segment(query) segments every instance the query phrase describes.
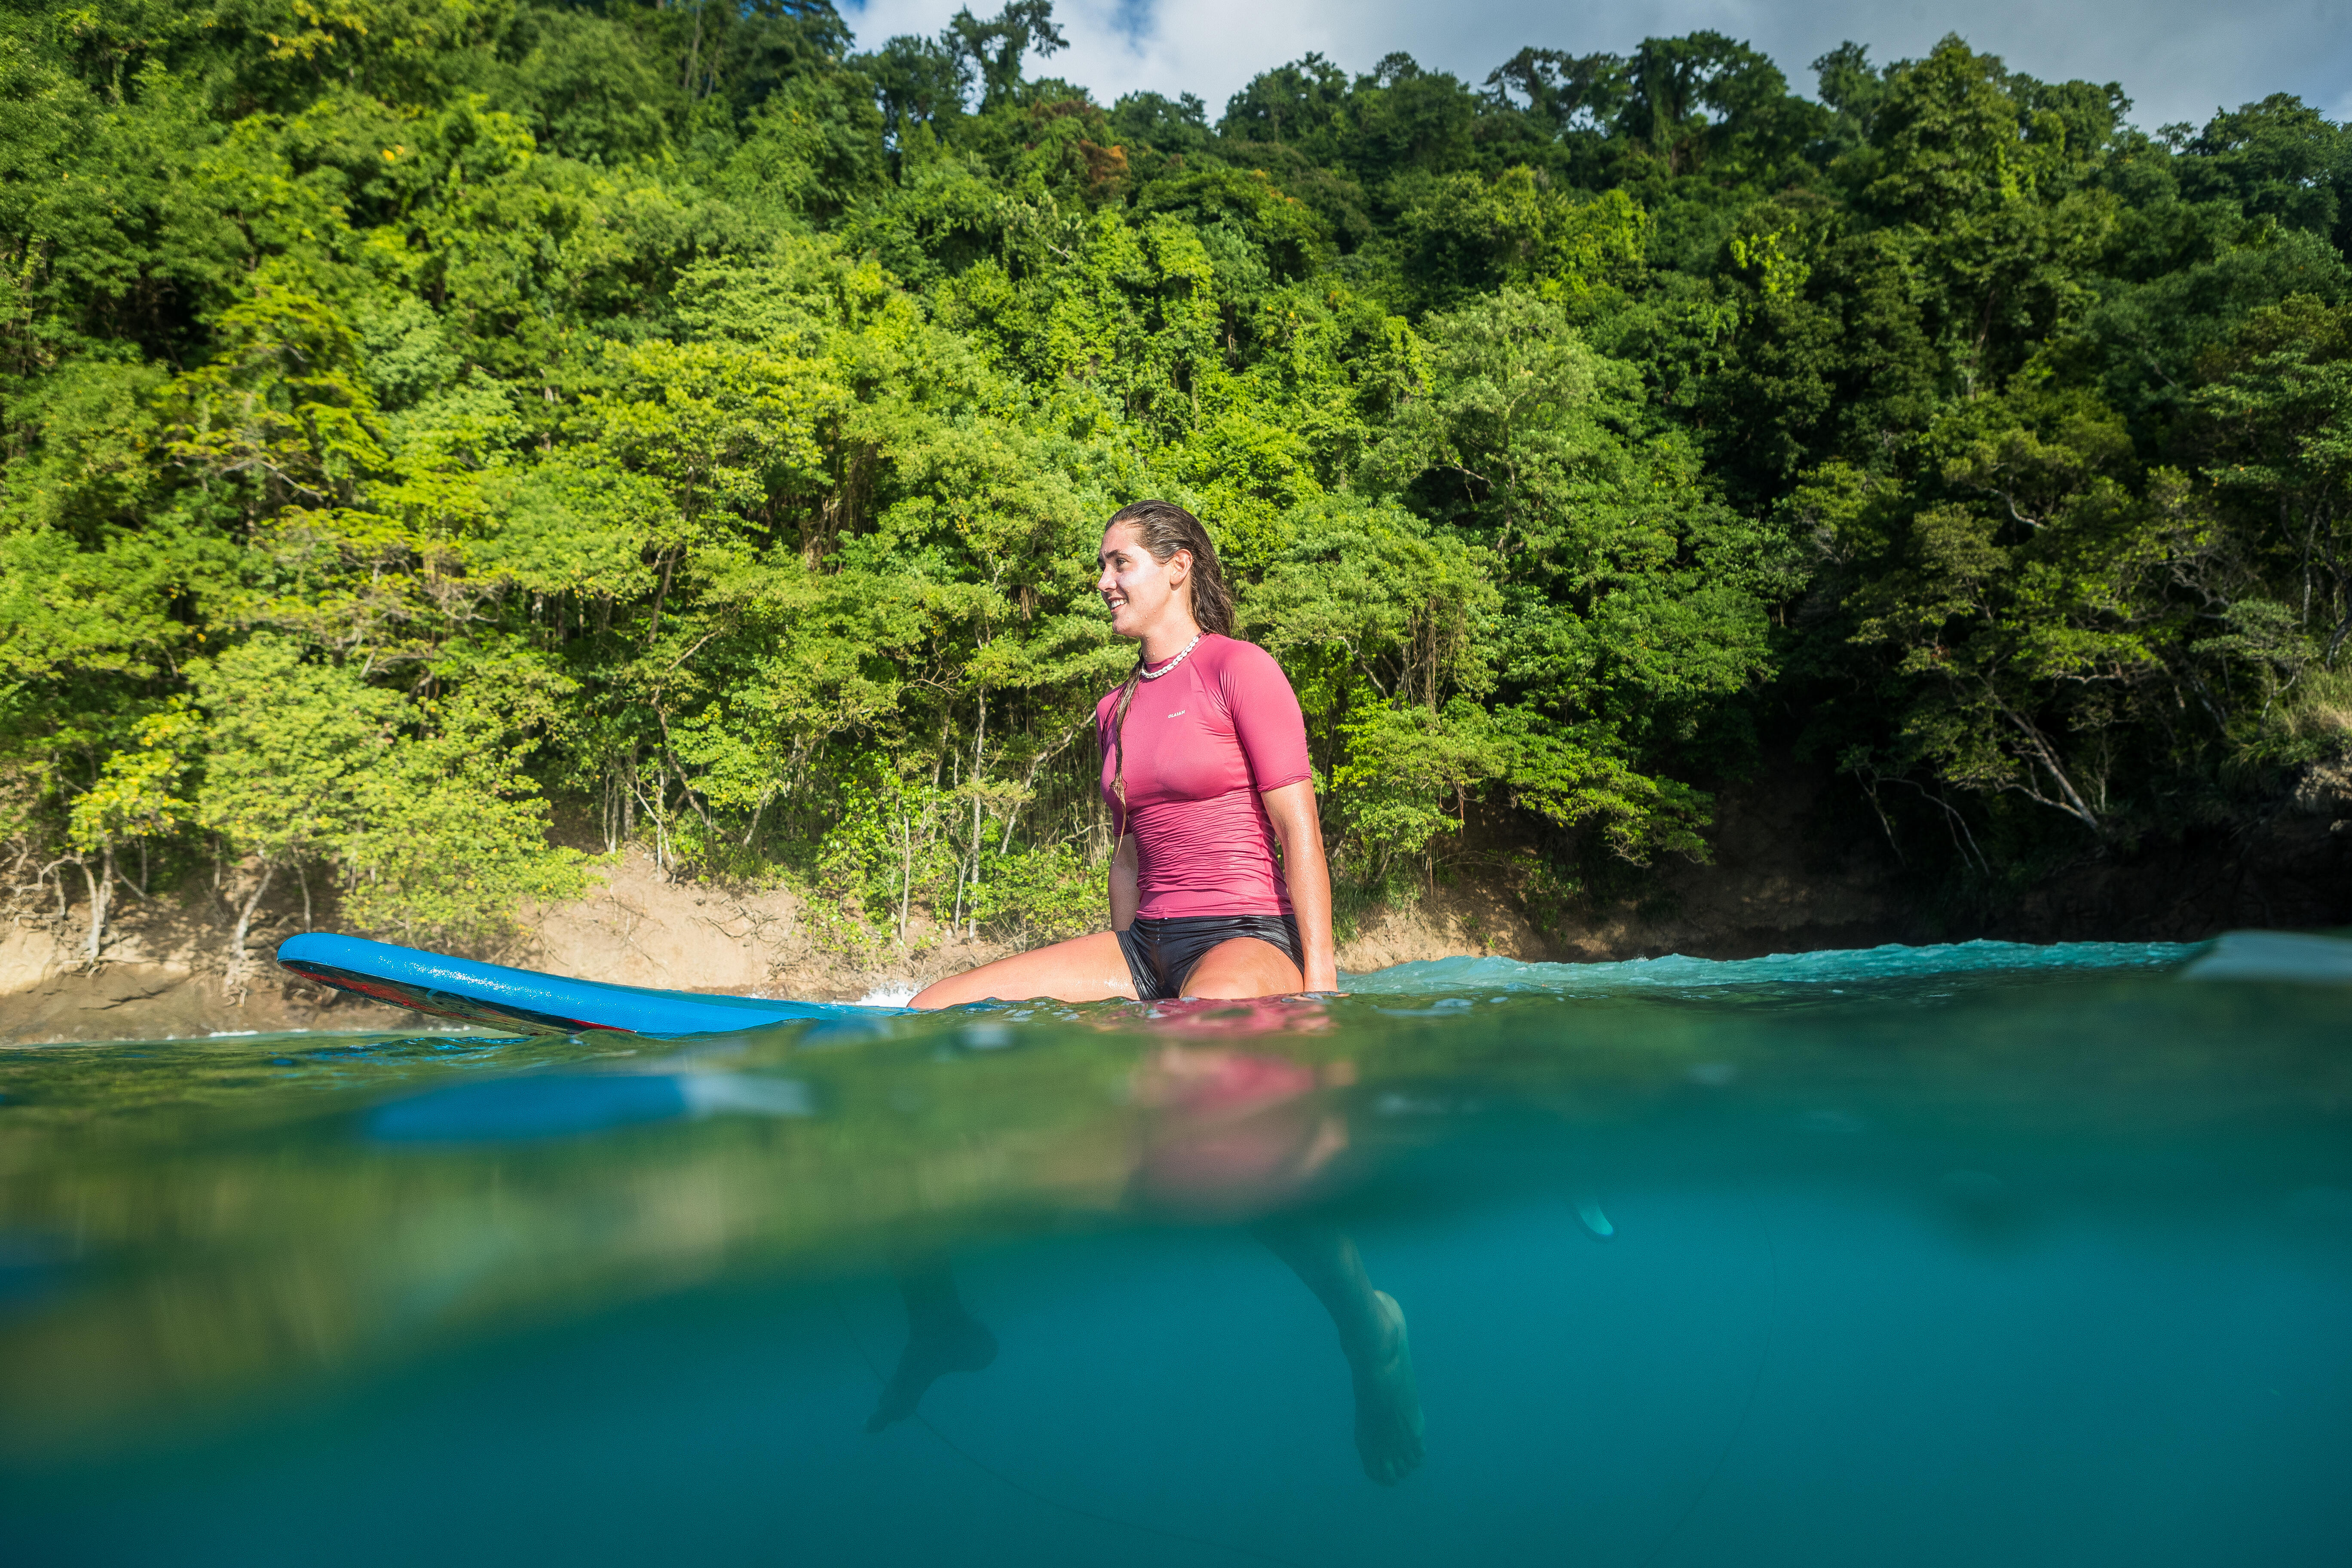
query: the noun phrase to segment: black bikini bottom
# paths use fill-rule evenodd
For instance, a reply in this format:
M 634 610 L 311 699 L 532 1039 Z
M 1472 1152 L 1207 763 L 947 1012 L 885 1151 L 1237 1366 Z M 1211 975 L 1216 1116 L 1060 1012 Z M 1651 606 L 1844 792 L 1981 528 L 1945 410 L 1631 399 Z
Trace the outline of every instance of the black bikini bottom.
M 1294 916 L 1225 915 L 1133 920 L 1129 927 L 1116 933 L 1128 963 L 1139 998 L 1146 1001 L 1179 998 L 1192 971 L 1208 952 L 1223 942 L 1238 938 L 1254 938 L 1272 944 L 1303 968 L 1302 945 Z

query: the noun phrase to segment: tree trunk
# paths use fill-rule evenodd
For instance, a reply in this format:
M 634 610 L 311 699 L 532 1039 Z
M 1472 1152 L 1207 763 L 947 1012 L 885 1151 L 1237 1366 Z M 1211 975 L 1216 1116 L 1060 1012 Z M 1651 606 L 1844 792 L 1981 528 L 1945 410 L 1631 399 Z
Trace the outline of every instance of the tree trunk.
M 902 801 L 900 808 L 903 858 L 902 862 L 902 888 L 898 914 L 896 935 L 899 946 L 905 947 L 909 910 L 913 850 L 912 816 L 906 809 Z
M 85 948 L 86 963 L 96 964 L 102 949 L 110 901 L 111 877 L 111 852 L 110 847 L 102 849 L 101 869 L 94 876 L 87 859 L 77 859 L 76 863 L 83 875 L 90 894 L 91 908 Z
M 233 990 L 242 987 L 246 970 L 246 943 L 253 915 L 270 884 L 276 868 L 273 863 L 265 862 L 258 880 L 241 908 L 229 947 L 229 963 L 224 984 Z
M 2050 802 L 2084 823 L 2097 837 L 2105 839 L 2104 828 L 2095 812 L 2088 805 L 2057 760 L 2054 752 L 2036 727 L 1988 689 L 1995 706 L 2014 725 L 2032 754 L 2045 767 L 2066 799 L 2064 803 Z
M 670 587 L 676 562 L 675 553 L 666 552 L 662 557 L 662 573 L 652 606 L 649 639 L 657 638 L 666 598 Z
M 956 878 L 950 930 L 958 929 L 962 922 L 969 868 L 967 856 L 960 852 L 957 860 Z M 960 756 L 950 775 L 950 794 L 961 787 Z
M 973 818 L 968 874 L 962 880 L 971 888 L 972 910 L 969 936 L 976 937 L 978 889 L 981 873 L 982 838 L 984 830 L 982 797 L 978 790 L 982 776 L 984 742 L 987 714 L 984 689 L 978 696 L 978 719 L 975 737 Z M 960 919 L 963 912 L 963 900 L 960 895 L 957 914 Z

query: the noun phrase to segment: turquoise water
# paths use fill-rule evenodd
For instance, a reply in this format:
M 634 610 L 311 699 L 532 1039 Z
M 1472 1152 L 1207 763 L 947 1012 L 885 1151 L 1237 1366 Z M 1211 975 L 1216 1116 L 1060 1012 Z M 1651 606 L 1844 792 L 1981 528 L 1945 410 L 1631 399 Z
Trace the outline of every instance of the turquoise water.
M 930 1017 L 866 1016 L 694 1045 L 309 1034 L 0 1052 L 0 1509 L 11 1563 L 2340 1563 L 2352 1556 L 2352 1053 L 2342 947 L 2002 944 L 1564 967 L 1464 959 L 1359 976 L 1328 1005 L 990 1007 Z M 1370 1479 L 1339 1324 L 1361 1302 L 1326 1264 L 1354 1256 L 1408 1321 L 1423 1456 L 1393 1486 Z M 940 1377 L 906 1420 L 866 1430 L 914 1321 L 937 1336 L 943 1301 L 996 1346 L 992 1364 Z M 1370 1407 L 1400 1409 L 1391 1359 Z

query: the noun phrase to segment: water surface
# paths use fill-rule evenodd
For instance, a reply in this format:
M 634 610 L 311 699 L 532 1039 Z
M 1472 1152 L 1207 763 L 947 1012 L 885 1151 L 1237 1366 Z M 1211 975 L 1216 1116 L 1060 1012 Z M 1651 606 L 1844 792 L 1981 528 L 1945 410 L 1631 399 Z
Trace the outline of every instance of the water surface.
M 0 1489 L 12 1562 L 55 1563 L 2337 1563 L 2352 1559 L 2352 1082 L 2343 986 L 2326 973 L 2195 982 L 2186 947 L 1969 945 L 1750 960 L 1554 966 L 1459 959 L 1357 977 L 1328 1005 L 992 1006 L 922 1018 L 867 1013 L 714 1042 L 308 1035 L 31 1048 L 0 1054 Z M 1426 1454 L 1395 1486 L 1368 1479 L 1339 1331 L 1295 1257 L 1345 1245 L 1408 1320 Z M 911 1418 L 866 1431 L 910 1328 L 945 1289 L 996 1342 L 992 1364 L 932 1384 Z

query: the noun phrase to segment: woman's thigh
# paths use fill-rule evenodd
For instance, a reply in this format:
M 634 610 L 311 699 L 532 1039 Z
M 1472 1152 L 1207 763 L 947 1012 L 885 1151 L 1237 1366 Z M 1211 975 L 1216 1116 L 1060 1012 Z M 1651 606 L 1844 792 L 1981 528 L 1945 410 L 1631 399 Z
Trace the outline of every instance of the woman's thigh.
M 991 998 L 1012 1000 L 1047 998 L 1075 1002 L 1117 997 L 1136 998 L 1131 973 L 1115 933 L 1102 932 L 1019 953 L 939 981 L 915 996 L 909 1005 L 918 1008 L 936 1008 Z
M 1243 937 L 1226 940 L 1205 954 L 1183 983 L 1182 994 L 1187 997 L 1237 998 L 1295 994 L 1304 989 L 1303 973 L 1280 948 L 1257 938 Z

